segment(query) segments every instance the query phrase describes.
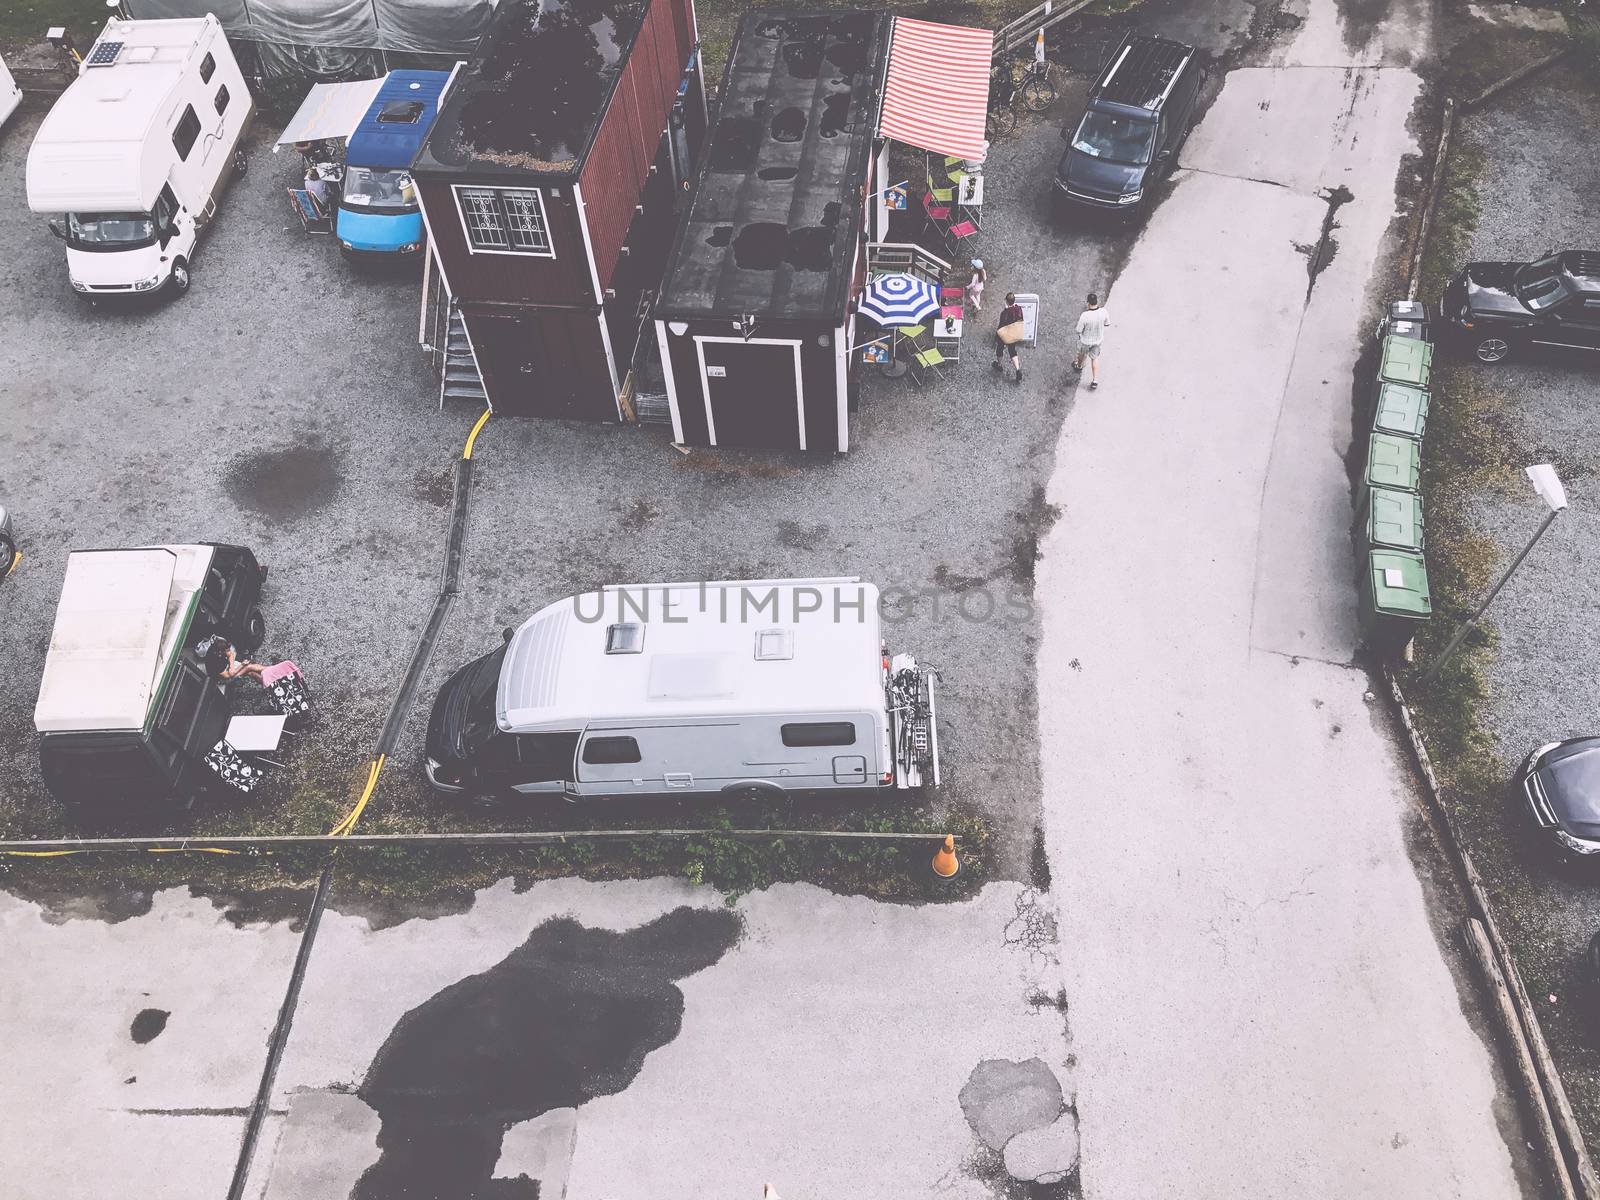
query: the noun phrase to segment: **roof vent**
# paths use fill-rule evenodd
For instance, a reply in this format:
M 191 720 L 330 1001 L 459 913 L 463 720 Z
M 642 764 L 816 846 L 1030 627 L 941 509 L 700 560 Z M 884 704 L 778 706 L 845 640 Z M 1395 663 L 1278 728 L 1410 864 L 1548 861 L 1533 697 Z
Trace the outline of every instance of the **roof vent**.
M 641 654 L 644 635 L 644 627 L 640 622 L 611 624 L 607 629 L 605 654 Z
M 793 630 L 785 628 L 771 628 L 757 631 L 755 635 L 755 649 L 754 656 L 757 661 L 788 660 L 793 659 Z
M 411 100 L 391 100 L 383 103 L 376 120 L 381 124 L 411 124 L 416 122 L 423 113 L 425 105 L 421 101 Z

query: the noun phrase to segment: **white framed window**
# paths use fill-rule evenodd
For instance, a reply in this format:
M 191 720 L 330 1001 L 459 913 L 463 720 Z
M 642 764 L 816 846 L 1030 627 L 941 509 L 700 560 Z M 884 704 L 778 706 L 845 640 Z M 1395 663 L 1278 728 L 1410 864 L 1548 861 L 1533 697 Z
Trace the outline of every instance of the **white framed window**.
M 555 257 L 540 190 L 452 185 L 470 252 Z

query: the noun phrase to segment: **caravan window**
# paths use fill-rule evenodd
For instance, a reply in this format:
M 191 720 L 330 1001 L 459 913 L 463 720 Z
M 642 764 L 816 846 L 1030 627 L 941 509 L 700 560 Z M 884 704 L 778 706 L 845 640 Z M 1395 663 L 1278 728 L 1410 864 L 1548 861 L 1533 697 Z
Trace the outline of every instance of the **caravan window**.
M 467 187 L 455 186 L 459 213 L 471 252 L 521 254 L 554 257 L 541 192 L 536 189 Z
M 856 734 L 854 725 L 849 722 L 814 722 L 810 723 L 786 723 L 781 726 L 782 743 L 787 747 L 807 747 L 846 746 L 855 744 Z
M 582 759 L 584 763 L 595 765 L 626 764 L 641 762 L 640 749 L 636 739 L 630 736 L 601 736 L 591 738 L 584 744 Z
M 217 113 L 221 114 L 225 112 L 229 104 L 230 96 L 226 85 L 220 85 L 218 90 L 214 99 L 214 106 Z
M 186 160 L 201 130 L 201 125 L 192 105 L 188 105 L 185 109 L 172 133 L 172 141 L 181 161 Z
M 199 67 L 199 71 L 202 82 L 209 82 L 215 70 L 215 61 L 213 56 L 209 51 L 204 56 Z

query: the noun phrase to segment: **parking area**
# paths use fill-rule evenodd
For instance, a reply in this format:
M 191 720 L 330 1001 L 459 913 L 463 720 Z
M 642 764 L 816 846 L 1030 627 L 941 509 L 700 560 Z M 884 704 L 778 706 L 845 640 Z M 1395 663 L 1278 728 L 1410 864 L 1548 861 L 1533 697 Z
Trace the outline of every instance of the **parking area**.
M 1583 949 L 1600 926 L 1600 875 L 1556 864 L 1545 841 L 1531 837 L 1528 815 L 1507 784 L 1519 761 L 1536 745 L 1595 732 L 1600 699 L 1600 643 L 1595 636 L 1600 590 L 1600 438 L 1595 406 L 1600 365 L 1576 353 L 1556 353 L 1489 366 L 1447 365 L 1435 386 L 1435 403 L 1470 409 L 1471 469 L 1443 487 L 1469 489 L 1464 501 L 1473 584 L 1450 617 L 1459 620 L 1532 536 L 1547 512 L 1521 473 L 1527 463 L 1554 463 L 1569 493 L 1570 505 L 1496 600 L 1486 619 L 1493 643 L 1475 659 L 1484 686 L 1474 734 L 1442 759 L 1459 819 L 1490 889 L 1591 1145 L 1600 1137 L 1600 1032 L 1594 987 L 1582 968 Z M 1527 261 L 1554 249 L 1595 249 L 1600 221 L 1600 170 L 1590 149 L 1600 109 L 1596 88 L 1567 66 L 1558 66 L 1513 89 L 1463 121 L 1452 167 L 1468 173 L 1477 221 L 1461 244 L 1464 260 Z
M 358 273 L 341 262 L 328 240 L 303 233 L 284 196 L 300 167 L 293 154 L 273 155 L 265 122 L 253 131 L 249 173 L 229 190 L 186 297 L 133 310 L 89 309 L 68 289 L 60 246 L 23 202 L 23 166 L 38 114 L 23 114 L 0 139 L 1 238 L 14 249 L 0 273 L 11 302 L 0 317 L 0 365 L 13 380 L 4 497 L 15 513 L 25 559 L 4 590 L 0 740 L 31 748 L 31 714 L 67 552 L 75 548 L 207 539 L 248 544 L 268 566 L 266 653 L 304 666 L 325 717 L 242 810 L 196 810 L 197 829 L 319 832 L 348 808 L 436 595 L 449 517 L 452 466 L 477 412 L 453 406 L 437 414 L 437 386 L 418 347 L 418 280 Z M 446 821 L 422 784 L 418 757 L 430 699 L 449 671 L 495 645 L 501 630 L 549 601 L 608 582 L 858 574 L 892 593 L 890 640 L 941 668 L 941 736 L 946 780 L 939 803 L 984 813 L 997 833 L 996 869 L 1015 878 L 1025 867 L 1039 806 L 1033 668 L 1032 567 L 1038 533 L 1053 517 L 1041 499 L 1065 405 L 1061 378 L 1030 378 L 1021 389 L 990 375 L 985 331 L 970 331 L 967 359 L 943 381 L 915 390 L 907 380 L 867 379 L 847 457 L 671 450 L 665 430 L 508 419 L 490 423 L 480 440 L 461 594 L 447 622 L 364 827 L 377 830 Z M 1047 339 L 1063 340 L 1081 294 L 1099 284 L 1136 230 L 1062 229 L 1049 221 L 1048 185 L 1059 150 L 1056 121 L 1045 116 L 998 149 L 982 246 L 994 295 L 1010 288 L 1041 293 Z M 68 827 L 27 753 L 0 786 L 0 829 L 25 837 Z M 507 825 L 536 823 L 544 813 L 506 813 Z

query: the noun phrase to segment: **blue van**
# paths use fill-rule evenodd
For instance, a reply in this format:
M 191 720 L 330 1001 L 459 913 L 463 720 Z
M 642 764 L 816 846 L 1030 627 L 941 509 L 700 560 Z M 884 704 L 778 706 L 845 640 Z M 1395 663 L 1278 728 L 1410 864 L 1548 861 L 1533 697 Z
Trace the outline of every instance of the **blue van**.
M 334 230 L 343 254 L 351 259 L 420 255 L 426 238 L 416 190 L 409 168 L 437 115 L 440 97 L 450 77 L 447 72 L 401 70 L 389 72 L 365 115 L 347 142 L 346 163 Z

